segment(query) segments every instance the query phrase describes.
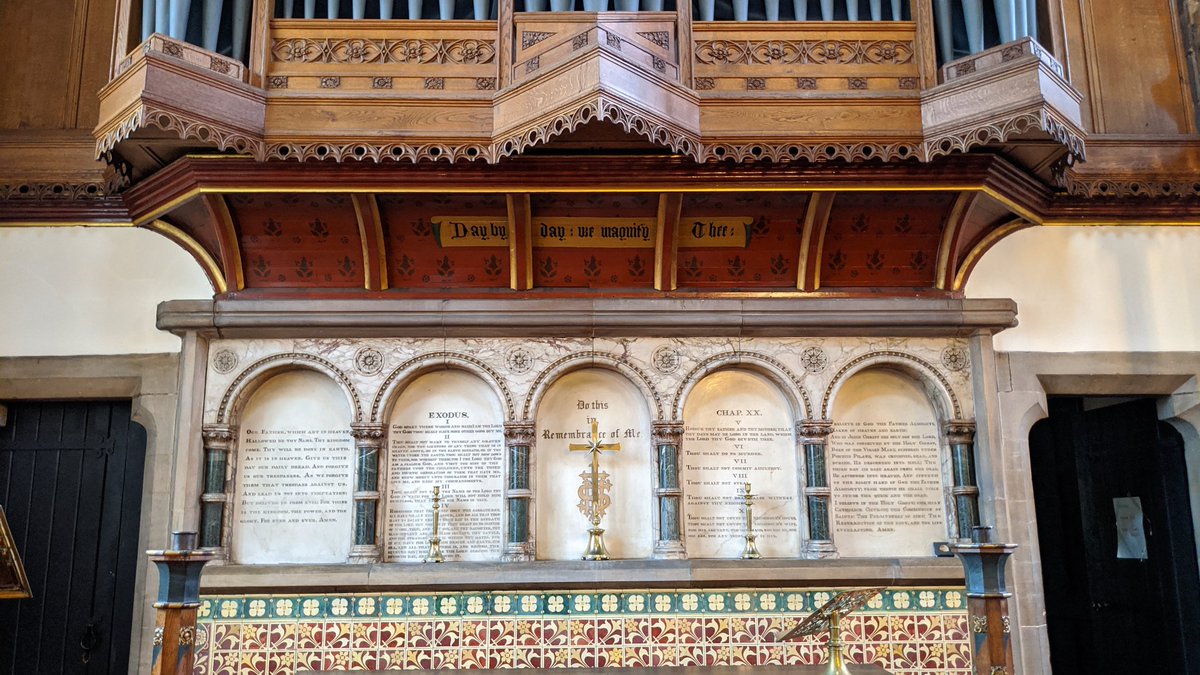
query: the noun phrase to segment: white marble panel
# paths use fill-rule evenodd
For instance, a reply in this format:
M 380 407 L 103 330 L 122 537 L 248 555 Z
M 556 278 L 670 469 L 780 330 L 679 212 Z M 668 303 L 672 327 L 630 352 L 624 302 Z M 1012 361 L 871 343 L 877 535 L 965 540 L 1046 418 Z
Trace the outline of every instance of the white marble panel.
M 537 437 L 533 460 L 536 477 L 536 516 L 537 556 L 542 559 L 579 559 L 587 545 L 589 522 L 579 509 L 579 487 L 590 465 L 589 453 L 569 451 L 570 443 L 585 443 L 590 434 L 590 418 L 598 419 L 603 442 L 620 442 L 621 451 L 603 453 L 600 460 L 601 471 L 608 473 L 612 482 L 612 504 L 600 525 L 606 530 L 605 539 L 610 556 L 615 559 L 649 557 L 653 550 L 654 530 L 651 515 L 654 511 L 652 476 L 654 464 L 651 452 L 648 406 L 638 388 L 618 373 L 596 367 L 567 373 L 551 385 L 536 412 Z
M 685 432 L 680 463 L 681 482 L 684 493 L 684 523 L 688 556 L 694 558 L 738 558 L 745 549 L 745 526 L 741 495 L 744 483 L 751 483 L 754 495 L 753 522 L 759 550 L 764 557 L 796 557 L 800 553 L 798 480 L 794 419 L 789 401 L 774 383 L 758 373 L 742 370 L 725 370 L 708 375 L 692 389 L 684 407 Z
M 241 563 L 344 563 L 351 547 L 352 492 L 354 469 L 354 444 L 350 432 L 351 413 L 346 397 L 338 385 L 319 373 L 299 369 L 270 377 L 249 399 L 240 420 L 235 501 L 232 519 L 232 560 Z
M 832 502 L 832 537 L 841 557 L 932 556 L 932 542 L 946 540 L 948 501 L 939 427 L 931 404 L 920 384 L 904 374 L 886 369 L 868 369 L 849 378 L 833 402 L 834 431 L 830 436 L 828 449 Z
M 504 417 L 499 398 L 489 385 L 475 375 L 458 370 L 445 370 L 424 374 L 408 384 L 395 403 L 388 425 L 385 558 L 389 560 L 420 561 L 427 555 L 431 531 L 431 495 L 434 484 L 441 487 L 440 546 L 446 560 L 481 561 L 498 560 L 502 549 L 504 458 Z

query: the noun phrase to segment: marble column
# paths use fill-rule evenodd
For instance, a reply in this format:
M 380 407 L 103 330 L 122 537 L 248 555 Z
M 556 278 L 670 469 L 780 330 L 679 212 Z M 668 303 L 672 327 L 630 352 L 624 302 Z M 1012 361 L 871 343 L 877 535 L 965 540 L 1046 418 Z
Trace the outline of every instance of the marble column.
M 797 424 L 797 440 L 802 445 L 805 467 L 805 483 L 803 491 L 805 497 L 808 521 L 808 535 L 805 539 L 803 554 L 805 558 L 814 559 L 836 557 L 836 549 L 831 536 L 830 509 L 831 494 L 827 465 L 827 438 L 833 430 L 833 423 L 828 420 L 810 420 Z
M 679 458 L 684 426 L 681 421 L 654 423 L 651 430 L 653 446 L 655 450 L 656 472 L 657 476 L 655 492 L 658 510 L 657 523 L 658 530 L 653 557 L 661 559 L 685 559 L 686 555 L 681 520 L 682 494 L 679 475 Z
M 225 535 L 225 514 L 228 501 L 227 480 L 229 454 L 236 435 L 236 430 L 232 427 L 221 425 L 204 425 L 202 429 L 204 452 L 204 465 L 200 500 L 201 504 L 199 543 L 200 548 L 217 551 L 220 557 L 227 557 L 227 543 Z
M 535 545 L 531 520 L 531 504 L 532 500 L 530 460 L 535 437 L 535 428 L 532 422 L 505 424 L 505 439 L 508 462 L 505 490 L 506 514 L 506 535 L 503 559 L 507 561 L 529 561 L 535 558 Z
M 974 450 L 975 421 L 971 420 L 949 420 L 944 427 L 950 450 L 953 483 L 951 491 L 955 501 L 957 538 L 961 541 L 969 541 L 975 528 L 979 525 L 979 489 L 977 483 Z
M 355 440 L 356 460 L 353 521 L 353 544 L 349 558 L 349 563 L 370 563 L 379 562 L 381 558 L 379 540 L 380 524 L 378 518 L 380 498 L 379 479 L 380 455 L 386 441 L 385 427 L 376 425 L 352 425 L 351 432 Z

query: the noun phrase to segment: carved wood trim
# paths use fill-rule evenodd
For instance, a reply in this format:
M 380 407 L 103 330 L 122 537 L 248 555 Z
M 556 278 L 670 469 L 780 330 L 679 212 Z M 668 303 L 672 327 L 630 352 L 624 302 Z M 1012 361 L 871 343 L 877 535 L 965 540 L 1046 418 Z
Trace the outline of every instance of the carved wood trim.
M 176 133 L 180 139 L 195 140 L 214 145 L 221 151 L 231 150 L 241 154 L 250 155 L 259 160 L 263 159 L 263 144 L 244 131 L 213 120 L 199 119 L 194 115 L 156 104 L 142 103 L 133 107 L 129 112 L 119 118 L 97 142 L 96 158 L 102 157 L 120 142 L 127 139 L 138 130 L 152 126 L 164 131 Z
M 1072 163 L 1076 161 L 1086 161 L 1084 138 L 1075 128 L 1073 124 L 1039 104 L 1034 110 L 1015 113 L 1005 118 L 991 121 L 984 125 L 972 125 L 966 128 L 945 133 L 926 140 L 924 144 L 924 160 L 929 161 L 941 156 L 959 152 L 964 153 L 975 147 L 1006 142 L 1012 137 L 1034 131 L 1044 132 L 1066 148 Z
M 249 39 L 248 59 L 249 83 L 253 86 L 263 88 L 266 81 L 267 71 L 267 65 L 271 40 L 270 21 L 274 2 L 270 0 L 253 0 L 251 28 Z
M 938 84 L 937 51 L 935 25 L 931 0 L 910 0 L 911 16 L 917 25 L 915 46 L 916 54 L 922 89 L 930 89 Z
M 221 265 L 229 290 L 239 291 L 245 288 L 240 246 L 234 221 L 224 197 L 218 194 L 204 194 L 201 199 L 214 227 L 218 242 Z
M 678 231 L 680 220 L 682 201 L 682 193 L 661 193 L 659 197 L 657 216 L 657 227 L 655 253 L 655 275 L 654 286 L 657 291 L 674 291 L 677 287 L 677 271 Z
M 510 287 L 514 290 L 528 290 L 533 288 L 534 277 L 533 273 L 531 196 L 527 194 L 506 194 L 508 215 L 510 270 Z
M 386 240 L 383 233 L 377 198 L 374 194 L 351 194 L 359 230 L 363 255 L 364 283 L 366 290 L 373 291 L 387 290 L 389 285 L 387 264 Z
M 859 162 L 876 159 L 887 162 L 910 159 L 924 159 L 924 150 L 919 142 L 898 142 L 788 141 L 738 143 L 726 142 L 705 143 L 701 157 L 702 161 L 717 160 L 732 160 L 736 162 L 758 161 L 787 162 L 800 160 L 815 163 L 839 160 L 849 162 Z
M 798 272 L 797 289 L 805 291 L 816 291 L 820 284 L 820 272 L 823 255 L 823 245 L 830 215 L 837 193 L 818 192 L 811 195 L 805 215 L 798 259 Z
M 1134 198 L 1184 199 L 1200 198 L 1200 181 L 1195 176 L 1123 177 L 1111 176 L 1092 178 L 1083 178 L 1070 171 L 1066 171 L 1055 180 L 1058 186 L 1064 188 L 1070 196 L 1090 199 L 1099 198 L 1129 199 Z
M 981 194 L 977 192 L 961 192 L 957 198 L 943 228 L 937 254 L 937 262 L 934 282 L 936 288 L 944 290 L 952 286 L 957 272 L 955 250 L 958 244 L 958 238 L 964 224 L 968 219 L 974 205 Z

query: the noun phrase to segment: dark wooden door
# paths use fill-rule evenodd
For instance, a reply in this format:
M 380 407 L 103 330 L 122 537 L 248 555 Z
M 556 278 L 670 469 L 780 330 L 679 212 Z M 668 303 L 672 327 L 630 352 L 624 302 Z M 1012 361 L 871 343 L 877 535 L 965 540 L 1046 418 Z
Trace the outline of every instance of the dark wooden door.
M 1034 427 L 1030 445 L 1052 664 L 1055 673 L 1172 673 L 1192 675 L 1200 674 L 1200 590 L 1182 439 L 1172 427 L 1158 421 L 1154 399 L 1143 399 L 1112 405 L 1076 398 L 1058 398 L 1050 400 L 1050 417 Z M 1139 498 L 1146 545 L 1146 559 L 1119 557 L 1114 498 Z
M 139 559 L 138 534 L 146 440 L 144 428 L 131 421 L 131 402 L 10 402 L 7 424 L 0 432 L 0 503 L 4 508 L 29 577 L 33 598 L 19 601 L 0 601 L 0 672 L 13 675 L 82 674 L 127 674 L 136 568 Z

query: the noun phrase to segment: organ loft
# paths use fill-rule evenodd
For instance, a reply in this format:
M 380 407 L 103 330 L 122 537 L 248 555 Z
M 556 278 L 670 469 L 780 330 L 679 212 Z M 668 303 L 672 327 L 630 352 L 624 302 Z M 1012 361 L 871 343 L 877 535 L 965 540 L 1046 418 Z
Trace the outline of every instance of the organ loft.
M 0 674 L 77 672 L 152 675 L 313 675 L 347 671 L 688 669 L 689 675 L 840 672 L 927 675 L 1200 672 L 1198 401 L 1200 353 L 1188 292 L 1200 207 L 1195 0 L 4 0 L 0 32 L 9 53 L 0 83 L 0 340 L 0 598 Z

